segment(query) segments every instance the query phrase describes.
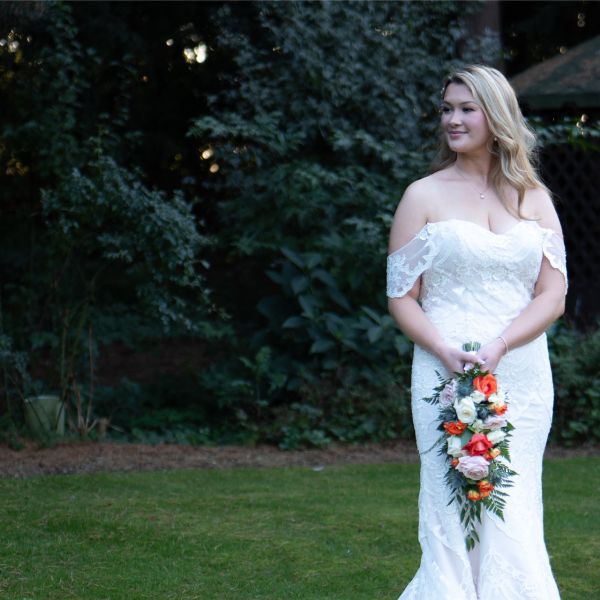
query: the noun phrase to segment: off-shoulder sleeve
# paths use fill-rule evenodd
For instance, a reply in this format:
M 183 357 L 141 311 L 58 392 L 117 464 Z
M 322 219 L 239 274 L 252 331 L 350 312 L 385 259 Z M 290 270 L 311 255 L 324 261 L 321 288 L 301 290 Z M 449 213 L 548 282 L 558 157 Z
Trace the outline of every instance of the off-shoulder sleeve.
M 411 241 L 387 257 L 387 296 L 391 298 L 402 297 L 411 289 L 419 276 L 430 267 L 437 253 L 437 247 L 427 225 Z
M 565 295 L 568 287 L 568 280 L 566 264 L 566 252 L 563 238 L 561 236 L 551 229 L 544 229 L 543 246 L 543 253 L 550 263 L 552 267 L 558 270 L 563 275 L 565 282 Z

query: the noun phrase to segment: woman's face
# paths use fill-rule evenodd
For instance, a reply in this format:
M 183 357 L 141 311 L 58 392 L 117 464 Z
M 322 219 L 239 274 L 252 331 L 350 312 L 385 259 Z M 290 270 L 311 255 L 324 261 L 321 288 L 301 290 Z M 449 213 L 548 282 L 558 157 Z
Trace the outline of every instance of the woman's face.
M 467 87 L 462 84 L 450 83 L 447 87 L 441 107 L 441 124 L 450 150 L 459 153 L 470 153 L 480 151 L 484 148 L 487 152 L 487 143 L 491 135 L 486 116 L 481 107 L 475 100 Z

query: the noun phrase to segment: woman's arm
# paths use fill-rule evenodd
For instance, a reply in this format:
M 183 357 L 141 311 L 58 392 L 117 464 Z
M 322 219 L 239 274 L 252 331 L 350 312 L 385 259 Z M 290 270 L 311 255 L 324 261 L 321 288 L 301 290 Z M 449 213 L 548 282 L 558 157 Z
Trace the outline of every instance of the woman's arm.
M 446 344 L 437 330 L 424 313 L 418 301 L 420 289 L 420 277 L 408 293 L 401 297 L 388 299 L 389 312 L 405 335 L 422 348 L 438 357 L 450 373 L 461 372 L 466 362 L 472 361 L 473 356 L 459 349 L 450 347 Z M 390 234 L 389 249 L 390 254 L 394 252 L 412 240 L 428 221 L 427 206 L 427 186 L 422 180 L 408 187 L 395 214 Z
M 473 355 L 465 352 L 460 349 L 451 347 L 446 344 L 435 327 L 427 317 L 414 296 L 414 291 L 420 286 L 418 281 L 411 291 L 401 298 L 389 298 L 388 302 L 389 312 L 405 335 L 418 345 L 439 358 L 449 373 L 462 372 L 465 363 L 473 362 Z
M 485 367 L 493 372 L 506 351 L 523 345 L 538 337 L 557 319 L 564 313 L 566 282 L 562 273 L 553 267 L 545 256 L 542 263 L 534 291 L 534 296 L 532 300 L 519 315 L 501 334 L 507 345 L 499 338 L 482 347 L 477 355 L 479 359 L 485 360 Z M 536 190 L 536 200 L 537 214 L 541 213 L 539 225 L 552 230 L 562 238 L 562 233 L 558 217 L 550 199 L 544 191 Z

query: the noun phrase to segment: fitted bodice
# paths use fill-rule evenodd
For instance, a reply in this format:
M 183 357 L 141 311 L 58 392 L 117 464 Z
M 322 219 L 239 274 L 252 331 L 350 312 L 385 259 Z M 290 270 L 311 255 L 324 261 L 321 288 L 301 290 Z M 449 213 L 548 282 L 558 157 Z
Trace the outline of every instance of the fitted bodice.
M 496 234 L 470 221 L 451 219 L 426 224 L 414 239 L 388 257 L 388 297 L 400 297 L 411 289 L 418 277 L 422 275 L 419 300 L 424 311 L 446 338 L 464 340 L 466 333 L 486 339 L 491 332 L 500 331 L 520 313 L 533 297 L 536 283 L 544 256 L 566 276 L 564 246 L 561 238 L 552 230 L 540 227 L 537 222 L 521 220 L 504 234 Z

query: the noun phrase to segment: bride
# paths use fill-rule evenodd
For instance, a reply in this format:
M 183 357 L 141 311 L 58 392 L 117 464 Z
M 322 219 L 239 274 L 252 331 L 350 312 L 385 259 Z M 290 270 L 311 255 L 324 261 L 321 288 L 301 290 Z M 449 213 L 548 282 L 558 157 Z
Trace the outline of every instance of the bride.
M 484 66 L 468 66 L 453 73 L 445 82 L 441 107 L 441 147 L 432 174 L 409 185 L 397 209 L 390 233 L 387 292 L 390 312 L 403 332 L 415 342 L 412 375 L 412 410 L 417 442 L 421 457 L 421 484 L 419 498 L 419 540 L 422 551 L 421 565 L 399 600 L 559 600 L 544 541 L 541 479 L 543 451 L 551 423 L 553 392 L 545 329 L 563 313 L 566 288 L 565 253 L 560 224 L 548 191 L 530 162 L 535 141 L 521 114 L 514 91 L 500 71 Z M 461 349 L 463 342 L 482 342 L 474 360 L 496 375 L 510 398 L 509 419 L 515 427 L 510 444 L 514 486 L 509 489 L 503 520 L 484 510 L 478 532 L 480 543 L 468 552 L 456 503 L 449 503 L 450 493 L 444 478 L 447 468 L 445 458 L 436 451 L 425 453 L 438 439 L 437 420 L 438 408 L 423 401 L 438 384 L 436 369 L 444 376 L 461 371 L 474 357 Z

